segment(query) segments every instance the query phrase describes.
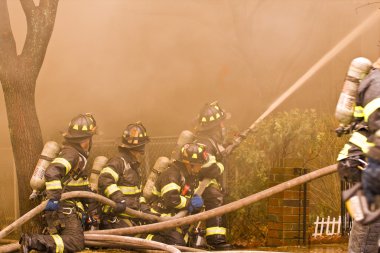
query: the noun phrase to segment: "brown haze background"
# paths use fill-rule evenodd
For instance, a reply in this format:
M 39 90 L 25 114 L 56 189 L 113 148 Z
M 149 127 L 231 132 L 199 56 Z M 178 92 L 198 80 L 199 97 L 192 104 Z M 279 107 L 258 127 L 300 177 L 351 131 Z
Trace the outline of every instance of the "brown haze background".
M 368 0 L 160 0 L 62 0 L 59 5 L 56 23 L 41 72 L 37 81 L 36 104 L 44 140 L 53 139 L 58 141 L 59 132 L 65 129 L 71 117 L 81 112 L 93 112 L 102 133 L 96 140 L 113 138 L 120 135 L 123 129 L 128 123 L 141 120 L 146 126 L 151 136 L 176 135 L 185 128 L 189 129 L 201 106 L 208 101 L 219 100 L 222 106 L 234 115 L 229 123 L 237 126 L 241 129 L 247 128 L 281 93 L 292 84 L 343 37 L 377 8 L 380 4 L 366 5 Z M 349 63 L 354 57 L 363 56 L 375 61 L 379 56 L 380 26 L 375 24 L 340 53 L 282 105 L 280 110 L 295 108 L 315 108 L 333 114 Z M 10 192 L 10 184 L 13 180 L 10 144 L 4 100 L 2 95 L 0 101 L 0 160 L 2 175 L 0 185 Z M 8 0 L 13 31 L 16 38 L 18 50 L 22 49 L 26 31 L 25 18 L 18 0 Z M 11 202 L 0 205 L 10 206 Z

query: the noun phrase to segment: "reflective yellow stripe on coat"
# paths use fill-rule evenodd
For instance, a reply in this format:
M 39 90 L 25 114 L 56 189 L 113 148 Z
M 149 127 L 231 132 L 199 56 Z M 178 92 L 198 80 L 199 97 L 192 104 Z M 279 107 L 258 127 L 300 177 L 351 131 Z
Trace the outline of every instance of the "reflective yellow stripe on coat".
M 142 196 L 140 197 L 139 198 L 139 202 L 140 204 L 145 203 L 147 203 L 146 199 L 144 199 L 146 198 Z
M 338 156 L 337 161 L 340 161 L 347 158 L 348 156 L 349 148 L 350 150 L 351 146 L 350 144 L 345 144 L 343 148 L 340 152 Z
M 354 114 L 353 114 L 355 118 L 363 118 L 364 116 L 364 108 L 361 106 L 355 106 L 354 109 Z
M 72 180 L 66 185 L 71 186 L 85 186 L 89 185 L 89 182 L 87 178 L 86 179 L 80 178 L 77 180 Z
M 153 187 L 152 192 L 153 195 L 160 197 L 161 195 L 161 194 L 154 185 Z
M 174 207 L 177 209 L 182 209 L 186 207 L 187 199 L 186 197 L 182 196 L 180 196 L 181 202 L 176 206 Z
M 152 240 L 154 236 L 154 234 L 148 234 L 148 237 L 147 235 L 146 240 Z
M 72 166 L 69 161 L 64 158 L 58 157 L 59 158 L 55 158 L 52 162 L 52 164 L 55 163 L 63 165 L 65 167 L 66 171 L 65 173 L 68 174 L 69 171 L 71 170 Z
M 370 102 L 365 106 L 363 112 L 364 110 L 364 121 L 367 122 L 368 122 L 368 119 L 372 113 L 376 111 L 376 110 L 380 108 L 380 98 L 376 98 Z
M 120 189 L 124 195 L 132 195 L 136 194 L 141 193 L 141 190 L 136 186 L 119 186 Z
M 54 181 L 45 182 L 46 190 L 53 190 L 62 189 L 62 185 L 60 180 L 52 180 Z
M 222 227 L 208 227 L 210 228 L 206 228 L 206 236 L 215 235 L 226 235 L 226 228 Z
M 100 173 L 101 174 L 108 173 L 114 178 L 115 182 L 118 182 L 119 178 L 119 175 L 110 167 L 106 167 L 102 169 Z
M 108 197 L 114 193 L 115 192 L 120 190 L 116 184 L 112 184 L 110 185 L 105 189 L 104 193 L 106 197 Z
M 364 153 L 367 153 L 370 147 L 373 146 L 371 143 L 367 142 L 367 138 L 366 136 L 361 134 L 358 132 L 354 132 L 349 140 L 349 142 L 350 142 L 355 145 L 361 148 Z
M 162 186 L 161 192 L 161 196 L 162 196 L 166 193 L 172 190 L 177 190 L 179 192 L 181 188 L 180 186 L 175 183 L 170 183 L 168 184 L 163 187 Z
M 63 253 L 64 251 L 64 244 L 62 239 L 60 235 L 54 234 L 56 235 L 51 235 L 54 240 L 54 241 L 56 245 L 56 251 L 54 252 L 59 253 Z

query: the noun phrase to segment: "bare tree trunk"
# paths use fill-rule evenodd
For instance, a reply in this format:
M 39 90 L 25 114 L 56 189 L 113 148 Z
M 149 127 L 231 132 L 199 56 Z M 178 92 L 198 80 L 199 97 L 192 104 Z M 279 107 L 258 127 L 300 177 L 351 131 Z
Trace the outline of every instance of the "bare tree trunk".
M 7 82 L 12 83 L 12 81 L 3 80 L 3 88 L 9 125 L 9 128 L 16 168 L 18 183 L 20 214 L 24 214 L 32 207 L 28 197 L 31 192 L 29 184 L 30 176 L 31 176 L 39 154 L 42 149 L 42 138 L 41 131 L 36 112 L 34 96 L 34 85 L 31 85 L 25 76 L 24 80 L 20 80 L 17 86 L 13 84 L 7 84 Z
M 7 0 L 0 0 L 0 79 L 2 86 L 5 99 L 10 134 L 17 175 L 18 182 L 20 214 L 25 214 L 32 206 L 28 198 L 31 191 L 29 185 L 29 180 L 43 146 L 42 136 L 35 105 L 35 93 L 36 81 L 43 62 L 49 41 L 53 30 L 56 14 L 58 4 L 58 0 L 40 0 L 39 6 L 35 6 L 33 0 L 19 0 L 22 6 L 27 20 L 27 33 L 25 43 L 21 54 L 17 56 L 16 45 L 10 25 Z

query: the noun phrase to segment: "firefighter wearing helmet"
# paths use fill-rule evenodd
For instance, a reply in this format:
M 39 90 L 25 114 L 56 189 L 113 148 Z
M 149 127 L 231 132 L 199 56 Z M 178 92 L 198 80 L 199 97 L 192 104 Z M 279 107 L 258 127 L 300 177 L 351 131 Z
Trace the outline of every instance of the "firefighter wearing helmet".
M 149 140 L 146 129 L 140 121 L 127 126 L 123 133 L 118 147 L 119 155 L 110 159 L 100 173 L 98 181 L 98 189 L 101 194 L 116 202 L 116 207 L 112 208 L 106 204 L 102 206 L 101 222 L 100 229 L 106 229 L 128 227 L 134 225 L 139 225 L 140 221 L 136 218 L 125 213 L 126 207 L 146 212 L 150 209 L 141 193 L 142 189 L 141 171 L 140 166 L 143 161 L 145 151 L 145 147 Z
M 204 144 L 207 148 L 210 158 L 216 161 L 218 166 L 203 166 L 202 169 L 199 173 L 199 180 L 206 178 L 212 179 L 202 196 L 204 200 L 206 211 L 223 205 L 222 179 L 224 170 L 223 161 L 223 156 L 225 137 L 225 128 L 223 123 L 230 115 L 223 110 L 216 101 L 209 103 L 207 103 L 202 107 L 198 116 L 198 124 L 195 129 L 195 141 Z M 207 244 L 217 250 L 230 249 L 231 245 L 227 243 L 226 236 L 226 229 L 224 217 L 215 217 L 210 219 L 206 220 L 206 236 Z
M 354 115 L 359 125 L 365 125 L 365 131 L 355 131 L 350 139 L 350 143 L 356 145 L 364 154 L 365 158 L 359 157 L 361 161 L 366 159 L 367 165 L 357 159 L 351 159 L 351 164 L 355 165 L 355 161 L 360 172 L 363 192 L 368 202 L 368 210 L 373 211 L 380 208 L 377 200 L 380 194 L 380 114 L 380 57 L 376 62 L 372 64 L 372 67 L 368 74 L 360 83 L 357 91 L 356 104 Z M 378 219 L 371 224 L 367 225 L 361 225 L 354 222 L 350 235 L 349 248 L 349 252 L 378 252 L 378 245 L 380 226 L 380 220 Z M 352 148 L 347 151 L 349 156 L 351 153 Z M 350 147 L 356 147 L 352 145 Z
M 79 114 L 70 121 L 68 129 L 63 135 L 64 139 L 63 146 L 57 158 L 54 159 L 47 168 L 45 174 L 46 197 L 48 201 L 44 211 L 48 227 L 49 235 L 27 234 L 23 234 L 20 240 L 23 252 L 28 252 L 33 249 L 38 251 L 49 252 L 76 252 L 84 249 L 84 238 L 82 225 L 80 217 L 85 211 L 86 203 L 76 200 L 66 200 L 60 201 L 62 193 L 73 191 L 90 191 L 89 183 L 84 171 L 92 142 L 92 138 L 96 131 L 96 123 L 94 117 L 90 114 Z
M 188 143 L 181 146 L 179 159 L 173 161 L 167 169 L 159 175 L 155 183 L 153 190 L 152 205 L 151 212 L 163 216 L 173 216 L 182 210 L 186 210 L 191 214 L 199 212 L 203 206 L 203 201 L 202 196 L 194 195 L 194 191 L 197 187 L 199 182 L 197 178 L 202 166 L 209 163 L 209 156 L 204 145 L 197 143 Z M 146 239 L 173 245 L 178 245 L 185 246 L 187 242 L 186 232 L 179 228 L 162 231 L 152 234 L 147 234 Z

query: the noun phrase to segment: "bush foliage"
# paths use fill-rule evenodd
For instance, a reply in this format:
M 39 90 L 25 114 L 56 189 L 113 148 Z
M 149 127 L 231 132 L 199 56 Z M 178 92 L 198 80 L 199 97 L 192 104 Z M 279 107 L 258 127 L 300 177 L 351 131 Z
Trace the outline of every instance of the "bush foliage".
M 306 168 L 311 171 L 336 163 L 337 154 L 347 140 L 347 137 L 337 138 L 334 130 L 337 124 L 333 117 L 321 114 L 312 109 L 302 111 L 297 109 L 287 112 L 280 112 L 260 122 L 254 130 L 240 146 L 228 157 L 228 201 L 237 200 L 268 188 L 269 168 L 290 166 Z M 267 200 L 263 200 L 237 212 L 228 215 L 229 233 L 233 242 L 240 244 L 265 242 L 267 228 L 266 221 Z M 308 197 L 310 201 L 310 218 L 309 222 L 315 219 L 316 215 L 323 216 L 329 215 L 336 216 L 340 214 L 340 187 L 339 178 L 334 174 L 314 181 L 308 184 Z

